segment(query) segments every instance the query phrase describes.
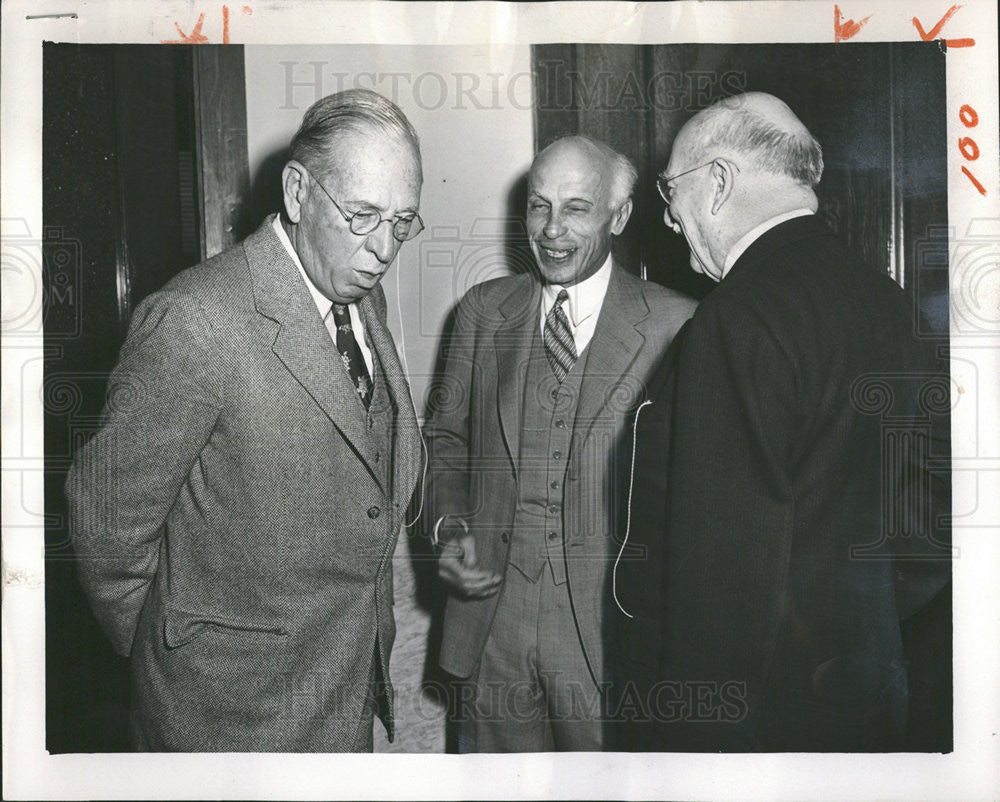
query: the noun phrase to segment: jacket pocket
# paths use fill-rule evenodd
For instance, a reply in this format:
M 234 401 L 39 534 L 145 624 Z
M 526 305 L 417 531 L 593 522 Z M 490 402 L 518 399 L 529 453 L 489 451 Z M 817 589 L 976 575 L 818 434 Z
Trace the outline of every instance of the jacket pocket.
M 283 640 L 287 638 L 288 632 L 281 624 L 274 622 L 263 622 L 246 619 L 191 612 L 172 607 L 167 610 L 164 617 L 163 632 L 165 646 L 172 649 L 186 645 L 208 630 L 227 631 L 237 634 L 243 633 Z

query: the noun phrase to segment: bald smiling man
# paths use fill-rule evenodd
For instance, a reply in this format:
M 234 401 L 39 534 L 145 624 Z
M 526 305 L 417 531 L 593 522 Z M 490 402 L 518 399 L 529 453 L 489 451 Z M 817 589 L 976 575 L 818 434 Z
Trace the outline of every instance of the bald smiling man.
M 914 304 L 884 272 L 860 263 L 815 215 L 823 160 L 819 144 L 786 104 L 767 94 L 748 92 L 699 111 L 679 132 L 658 187 L 666 204 L 664 222 L 688 241 L 692 268 L 720 283 L 701 303 L 651 380 L 649 401 L 635 423 L 634 481 L 631 544 L 652 558 L 622 564 L 616 578 L 622 601 L 616 653 L 619 693 L 637 692 L 648 726 L 626 726 L 618 748 L 705 751 L 886 751 L 903 749 L 908 696 L 899 622 L 924 607 L 950 578 L 948 533 L 938 526 L 951 500 L 947 473 L 931 472 L 931 460 L 948 470 L 948 379 L 926 342 L 917 341 Z
M 611 601 L 608 579 L 616 548 L 614 470 L 626 421 L 639 400 L 648 374 L 695 306 L 692 300 L 627 273 L 611 256 L 612 238 L 622 233 L 630 216 L 636 171 L 627 159 L 602 143 L 578 135 L 556 141 L 536 157 L 528 179 L 527 227 L 539 271 L 485 282 L 472 288 L 456 308 L 456 329 L 449 343 L 440 404 L 425 431 L 430 452 L 429 498 L 441 547 L 439 573 L 451 592 L 445 618 L 441 664 L 464 681 L 456 713 L 460 751 L 600 750 L 605 742 L 603 692 L 607 684 L 603 628 Z

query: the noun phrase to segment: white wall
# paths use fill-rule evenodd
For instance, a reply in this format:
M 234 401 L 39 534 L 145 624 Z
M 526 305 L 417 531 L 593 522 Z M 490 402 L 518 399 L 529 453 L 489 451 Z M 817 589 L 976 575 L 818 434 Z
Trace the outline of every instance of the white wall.
M 375 89 L 396 102 L 412 122 L 421 139 L 425 183 L 419 209 L 428 229 L 401 249 L 397 264 L 382 282 L 389 305 L 389 325 L 407 360 L 415 402 L 421 415 L 445 317 L 467 288 L 475 283 L 507 272 L 501 221 L 510 214 L 523 215 L 523 208 L 509 208 L 512 190 L 528 168 L 533 155 L 532 94 L 529 46 L 247 46 L 245 50 L 250 175 L 256 181 L 264 161 L 286 146 L 309 105 L 326 94 L 356 86 Z

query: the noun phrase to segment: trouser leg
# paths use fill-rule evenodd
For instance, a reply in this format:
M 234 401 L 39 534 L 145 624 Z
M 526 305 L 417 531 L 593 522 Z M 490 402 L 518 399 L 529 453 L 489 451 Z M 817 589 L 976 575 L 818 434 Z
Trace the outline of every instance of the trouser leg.
M 469 752 L 516 752 L 549 751 L 553 746 L 544 695 L 538 680 L 537 665 L 537 632 L 539 585 L 529 581 L 516 569 L 508 568 L 493 624 L 476 674 L 458 694 L 466 700 L 465 711 L 459 710 L 459 750 Z
M 605 707 L 601 689 L 594 681 L 578 634 L 567 583 L 554 584 L 551 573 L 546 569 L 539 582 L 540 596 L 538 627 L 538 661 L 540 682 L 546 699 L 548 717 L 551 723 L 555 749 L 559 751 L 596 751 L 602 749 Z M 597 665 L 602 665 L 601 654 L 591 655 Z

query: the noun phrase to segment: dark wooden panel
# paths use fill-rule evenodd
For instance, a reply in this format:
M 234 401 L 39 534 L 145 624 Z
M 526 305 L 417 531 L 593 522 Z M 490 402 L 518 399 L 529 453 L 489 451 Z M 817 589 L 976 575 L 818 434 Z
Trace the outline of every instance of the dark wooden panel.
M 52 752 L 124 749 L 126 742 L 128 677 L 126 661 L 115 656 L 91 613 L 77 580 L 68 530 L 62 485 L 77 439 L 87 435 L 88 422 L 96 422 L 104 399 L 104 384 L 122 337 L 116 279 L 116 249 L 119 197 L 115 166 L 118 158 L 115 118 L 113 57 L 106 48 L 46 43 L 43 50 L 43 219 L 50 237 L 44 245 L 45 313 L 45 374 L 44 381 L 46 474 L 45 479 L 46 540 L 45 587 L 46 621 L 46 747 Z
M 45 353 L 44 362 L 46 567 L 46 744 L 50 752 L 119 751 L 127 747 L 128 688 L 127 661 L 117 657 L 94 619 L 77 580 L 62 484 L 74 452 L 97 429 L 109 371 L 115 363 L 134 305 L 182 269 L 199 261 L 190 47 L 45 44 L 43 52 L 43 176 Z
M 129 310 L 181 270 L 200 261 L 197 218 L 188 211 L 195 209 L 193 99 L 190 47 L 120 46 L 112 49 L 115 71 L 116 122 L 119 157 L 117 164 L 120 186 L 124 237 L 128 254 L 130 285 Z
M 636 46 L 613 46 L 578 44 L 553 44 L 533 46 L 536 84 L 535 131 L 536 153 L 556 139 L 570 134 L 585 134 L 606 143 L 632 160 L 643 176 L 649 151 L 646 117 L 650 109 L 645 84 L 645 57 L 642 49 Z M 629 271 L 638 274 L 644 257 L 640 245 L 643 220 L 649 214 L 645 196 L 640 193 L 636 197 L 632 219 L 622 235 L 614 239 L 613 250 L 616 260 Z
M 240 230 L 239 221 L 243 205 L 248 199 L 250 182 L 247 146 L 247 120 L 243 47 L 215 45 L 192 48 L 198 177 L 201 202 L 201 254 L 204 259 L 229 248 L 249 232 Z

